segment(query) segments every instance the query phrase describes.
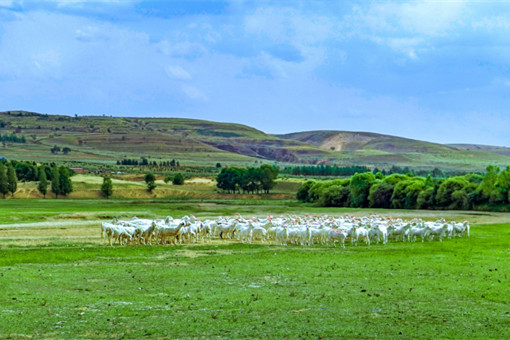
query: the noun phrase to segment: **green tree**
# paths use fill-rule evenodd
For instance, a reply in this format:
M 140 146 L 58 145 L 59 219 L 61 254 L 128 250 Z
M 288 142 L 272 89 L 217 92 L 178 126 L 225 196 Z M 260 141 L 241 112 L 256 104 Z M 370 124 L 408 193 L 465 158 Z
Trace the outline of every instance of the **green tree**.
M 43 194 L 44 199 L 47 193 L 48 182 L 45 169 L 44 170 L 44 166 L 40 168 L 39 175 L 39 182 L 37 188 L 40 193 Z
M 4 199 L 5 197 L 5 195 L 9 192 L 8 183 L 5 166 L 3 162 L 0 162 L 0 192 L 3 196 Z
M 369 207 L 374 208 L 385 208 L 387 209 L 391 207 L 391 198 L 393 193 L 394 187 L 391 183 L 381 182 L 373 185 L 370 189 L 368 199 L 369 203 Z
M 446 176 L 444 174 L 443 171 L 436 167 L 436 168 L 433 169 L 430 175 L 435 178 L 442 178 Z
M 510 166 L 505 169 L 505 170 L 500 172 L 498 175 L 494 185 L 495 189 L 491 192 L 491 202 L 498 203 L 502 203 L 504 204 L 509 202 L 508 198 L 510 191 Z
M 428 176 L 426 178 L 424 185 L 425 188 L 433 188 L 435 183 L 435 182 L 431 175 L 429 173 Z
M 152 193 L 152 191 L 156 188 L 155 179 L 156 181 L 155 176 L 153 173 L 150 172 L 145 175 L 144 180 L 146 183 L 148 192 Z
M 183 185 L 185 181 L 183 175 L 181 173 L 177 173 L 173 176 L 172 183 L 174 185 Z
M 16 163 L 12 165 L 14 166 L 16 173 L 16 175 L 19 181 L 37 181 L 39 177 L 38 169 L 36 165 L 29 162 L 16 162 Z
M 356 173 L 351 179 L 350 185 L 351 201 L 351 207 L 368 207 L 368 198 L 371 186 L 375 181 L 375 176 L 370 172 L 366 172 L 364 173 Z
M 348 186 L 336 185 L 332 185 L 325 187 L 319 199 L 319 203 L 321 206 L 340 207 L 346 207 L 350 205 L 350 198 L 351 194 Z
M 435 187 L 426 187 L 425 185 L 425 189 L 419 193 L 419 194 L 416 201 L 416 207 L 419 209 L 430 209 L 434 207 L 435 203 Z
M 276 184 L 275 179 L 277 178 L 278 174 L 278 170 L 272 166 L 265 164 L 260 167 L 262 170 L 261 186 L 264 192 L 264 193 L 269 194 L 269 192 Z
M 469 194 L 475 190 L 476 186 L 475 184 L 471 183 L 464 177 L 457 176 L 446 179 L 441 183 L 438 189 L 436 196 L 436 201 L 438 206 L 449 209 L 469 209 L 468 200 Z
M 255 191 L 258 195 L 260 188 L 261 190 L 261 186 L 263 175 L 263 169 L 259 168 L 250 167 L 245 174 L 246 176 L 246 180 L 245 187 L 246 191 L 250 192 L 251 193 L 255 193 Z
M 111 178 L 107 176 L 106 175 L 103 179 L 103 182 L 100 189 L 102 196 L 108 199 L 113 193 L 113 186 Z
M 313 181 L 307 181 L 303 183 L 302 183 L 298 189 L 296 196 L 297 199 L 302 202 L 311 202 L 311 199 L 309 195 L 309 192 L 310 188 L 316 183 Z
M 217 187 L 222 190 L 226 191 L 229 193 L 235 193 L 236 184 L 235 181 L 235 169 L 233 168 L 223 168 L 218 175 L 216 179 L 217 183 Z
M 51 190 L 55 195 L 55 198 L 58 198 L 58 196 L 60 193 L 60 175 L 59 170 L 55 165 L 52 170 Z
M 478 190 L 481 194 L 484 200 L 487 201 L 490 199 L 492 193 L 495 189 L 495 184 L 497 180 L 500 171 L 499 167 L 493 165 L 489 165 L 486 169 L 486 173 L 483 179 L 478 188 Z
M 66 196 L 73 191 L 73 184 L 70 175 L 69 169 L 62 165 L 59 169 L 59 194 Z
M 8 189 L 12 196 L 13 197 L 17 189 L 17 185 L 18 179 L 17 179 L 15 170 L 13 166 L 9 164 L 7 167 L 7 175 Z

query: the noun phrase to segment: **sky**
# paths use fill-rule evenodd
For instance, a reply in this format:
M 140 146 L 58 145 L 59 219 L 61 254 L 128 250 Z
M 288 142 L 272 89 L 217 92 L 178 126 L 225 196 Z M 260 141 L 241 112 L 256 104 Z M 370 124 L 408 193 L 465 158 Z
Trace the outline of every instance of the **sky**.
M 206 0 L 168 1 L 105 0 L 0 0 L 0 111 L 24 110 L 50 114 L 155 117 L 180 117 L 246 124 L 268 133 L 286 133 L 311 130 L 367 131 L 441 143 L 472 143 L 510 147 L 510 1 L 359 1 L 355 0 L 293 1 Z

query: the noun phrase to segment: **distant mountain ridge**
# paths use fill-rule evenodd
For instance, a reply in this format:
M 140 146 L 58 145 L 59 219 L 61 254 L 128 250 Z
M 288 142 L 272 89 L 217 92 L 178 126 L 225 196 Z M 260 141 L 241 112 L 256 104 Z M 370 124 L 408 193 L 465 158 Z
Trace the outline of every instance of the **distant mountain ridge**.
M 41 161 L 63 160 L 79 162 L 106 163 L 125 158 L 148 157 L 155 160 L 179 159 L 190 164 L 228 164 L 244 166 L 260 161 L 288 164 L 311 164 L 362 165 L 387 169 L 393 165 L 426 168 L 460 169 L 481 171 L 489 164 L 504 166 L 510 164 L 510 148 L 469 144 L 440 144 L 369 132 L 330 131 L 310 131 L 273 135 L 242 124 L 224 123 L 193 119 L 173 118 L 153 118 L 49 115 L 23 111 L 0 112 L 0 134 L 15 134 L 26 137 L 26 144 L 7 143 L 0 153 L 8 157 Z M 51 154 L 49 150 L 55 145 L 73 150 L 67 156 L 60 153 Z

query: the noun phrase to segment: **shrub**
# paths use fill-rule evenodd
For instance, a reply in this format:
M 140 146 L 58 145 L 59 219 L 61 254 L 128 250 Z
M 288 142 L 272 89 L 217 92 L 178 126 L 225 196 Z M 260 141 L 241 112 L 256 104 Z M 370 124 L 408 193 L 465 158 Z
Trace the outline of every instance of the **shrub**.
M 178 173 L 174 175 L 172 181 L 173 185 L 183 185 L 185 181 L 183 175 L 180 173 Z
M 146 183 L 148 192 L 152 192 L 156 187 L 155 181 L 155 177 L 153 173 L 150 172 L 145 175 L 144 180 Z

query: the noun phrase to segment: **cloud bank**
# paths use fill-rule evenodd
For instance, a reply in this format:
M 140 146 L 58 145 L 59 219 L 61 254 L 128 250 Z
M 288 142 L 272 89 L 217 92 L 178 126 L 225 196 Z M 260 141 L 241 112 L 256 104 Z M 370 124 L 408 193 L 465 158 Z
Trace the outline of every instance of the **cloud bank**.
M 57 1 L 0 0 L 0 110 L 22 109 L 55 114 L 98 114 L 136 116 L 173 116 L 236 122 L 250 125 L 270 133 L 281 133 L 317 129 L 331 129 L 376 132 L 445 143 L 461 142 L 510 146 L 509 124 L 510 72 L 508 64 L 510 45 L 510 5 L 503 2 L 489 3 L 469 1 L 348 1 L 280 2 L 260 1 L 83 1 L 79 0 Z

